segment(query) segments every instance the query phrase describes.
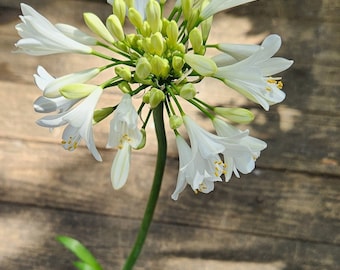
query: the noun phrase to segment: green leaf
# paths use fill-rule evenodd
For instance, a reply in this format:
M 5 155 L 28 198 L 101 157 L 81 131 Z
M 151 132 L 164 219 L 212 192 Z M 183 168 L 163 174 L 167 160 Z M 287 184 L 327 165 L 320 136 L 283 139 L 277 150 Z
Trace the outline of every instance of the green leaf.
M 58 236 L 56 239 L 69 250 L 77 256 L 82 262 L 76 262 L 74 263 L 77 268 L 83 270 L 102 270 L 102 268 L 95 258 L 88 249 L 81 244 L 78 240 L 65 236 Z M 84 268 L 79 268 L 79 267 L 83 267 Z

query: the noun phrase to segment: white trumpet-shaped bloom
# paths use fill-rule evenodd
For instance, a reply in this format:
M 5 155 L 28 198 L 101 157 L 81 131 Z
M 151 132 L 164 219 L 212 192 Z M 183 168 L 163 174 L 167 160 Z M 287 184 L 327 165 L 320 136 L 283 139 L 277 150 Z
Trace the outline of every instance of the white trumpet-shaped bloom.
M 34 111 L 41 113 L 47 113 L 56 111 L 63 112 L 69 109 L 81 99 L 67 99 L 62 96 L 54 98 L 48 98 L 44 96 L 39 96 L 34 103 Z M 38 66 L 37 70 L 37 74 L 34 74 L 35 83 L 42 92 L 46 89 L 46 86 L 57 80 L 52 76 L 41 66 Z
M 89 150 L 97 161 L 103 161 L 95 145 L 94 140 L 92 128 L 93 116 L 94 110 L 99 99 L 103 91 L 102 87 L 97 87 L 92 93 L 83 100 L 84 101 L 72 110 L 65 111 L 55 115 L 49 115 L 42 118 L 37 121 L 37 125 L 38 124 L 44 127 L 52 128 L 62 126 L 67 124 L 62 136 L 62 143 L 63 147 L 67 150 L 72 151 L 76 149 L 81 139 L 84 139 Z
M 180 167 L 176 188 L 172 196 L 173 200 L 177 200 L 179 193 L 183 191 L 186 185 L 189 184 L 195 192 L 200 192 L 207 193 L 213 190 L 215 181 L 222 181 L 221 175 L 225 175 L 226 180 L 229 180 L 233 171 L 239 170 L 244 173 L 249 173 L 254 167 L 254 162 L 252 150 L 246 145 L 240 142 L 248 136 L 248 132 L 240 132 L 221 136 L 213 134 L 203 129 L 187 116 L 183 116 L 183 120 L 189 136 L 191 147 L 189 147 L 182 137 L 177 136 L 176 140 L 179 153 Z M 219 156 L 223 154 L 224 160 Z
M 116 110 L 115 110 L 113 119 L 111 120 L 109 137 L 107 145 L 108 148 L 118 147 L 118 151 L 114 159 L 111 170 L 111 178 L 112 184 L 114 189 L 119 189 L 126 183 L 130 166 L 131 148 L 137 148 L 140 144 L 142 142 L 143 136 L 137 125 L 138 123 L 138 115 L 132 103 L 130 94 L 124 94 L 122 99 Z
M 172 200 L 177 200 L 179 195 L 185 188 L 189 184 L 195 193 L 199 192 L 206 193 L 213 191 L 214 187 L 214 182 L 221 181 L 220 175 L 223 173 L 223 163 L 217 154 L 212 155 L 208 158 L 204 158 L 199 152 L 194 153 L 193 151 L 183 138 L 179 135 L 177 135 L 176 140 L 179 156 L 179 169 L 176 187 L 175 190 L 171 196 Z
M 260 156 L 260 152 L 266 148 L 267 144 L 263 141 L 248 135 L 248 131 L 241 131 L 218 118 L 214 118 L 213 123 L 217 133 L 219 136 L 229 138 L 230 142 L 234 140 L 234 143 L 244 146 L 242 150 L 236 155 L 226 149 L 223 153 L 224 162 L 228 165 L 225 176 L 225 180 L 229 181 L 233 172 L 234 172 L 235 176 L 240 177 L 238 171 L 245 174 L 250 173 L 255 167 L 255 163 L 256 159 Z
M 18 48 L 17 52 L 21 52 L 33 55 L 47 55 L 59 53 L 64 53 L 68 52 L 77 53 L 89 54 L 92 52 L 92 48 L 79 42 L 74 40 L 66 35 L 62 32 L 48 20 L 27 4 L 21 3 L 21 8 L 23 16 L 20 16 L 22 23 L 16 25 L 16 29 L 18 33 L 22 38 L 14 45 Z
M 278 57 L 272 57 L 279 49 L 281 45 L 281 38 L 277 35 L 270 35 L 262 42 L 260 49 L 255 51 L 251 56 L 231 65 L 219 66 L 213 77 L 221 79 L 225 84 L 236 90 L 251 100 L 261 105 L 265 110 L 269 110 L 269 106 L 280 102 L 285 98 L 285 94 L 281 89 L 283 85 L 279 78 L 271 77 L 273 75 L 288 69 L 293 63 L 293 61 Z

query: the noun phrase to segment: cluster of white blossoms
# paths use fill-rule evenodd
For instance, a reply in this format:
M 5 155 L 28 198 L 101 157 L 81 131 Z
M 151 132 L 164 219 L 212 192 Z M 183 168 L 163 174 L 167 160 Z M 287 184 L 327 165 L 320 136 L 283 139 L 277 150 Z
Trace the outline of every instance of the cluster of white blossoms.
M 112 14 L 107 18 L 105 23 L 93 13 L 84 13 L 84 21 L 93 35 L 89 35 L 70 25 L 64 24 L 53 24 L 27 4 L 21 4 L 22 15 L 16 28 L 21 38 L 15 45 L 19 52 L 37 56 L 61 53 L 76 53 L 101 57 L 107 61 L 107 65 L 83 70 L 57 78 L 50 75 L 43 67 L 39 66 L 34 76 L 36 84 L 42 90 L 42 95 L 34 103 L 35 112 L 49 113 L 37 121 L 39 125 L 49 128 L 66 126 L 62 136 L 62 144 L 64 148 L 71 151 L 76 149 L 80 141 L 84 140 L 88 148 L 96 160 L 101 161 L 101 156 L 95 145 L 93 134 L 93 126 L 113 113 L 107 147 L 119 149 L 112 164 L 111 179 L 114 188 L 119 190 L 126 182 L 129 171 L 131 150 L 144 148 L 146 137 L 145 128 L 150 121 L 152 110 L 162 104 L 169 118 L 170 127 L 174 132 L 178 149 L 180 165 L 176 188 L 171 197 L 175 200 L 189 183 L 194 192 L 208 193 L 214 189 L 214 181 L 229 181 L 232 175 L 239 177 L 239 172 L 246 174 L 252 171 L 261 151 L 266 148 L 266 143 L 249 135 L 249 130 L 241 131 L 234 127 L 231 123 L 247 123 L 253 120 L 253 115 L 248 109 L 216 107 L 205 102 L 198 97 L 195 85 L 207 77 L 217 78 L 228 86 L 268 110 L 269 106 L 280 102 L 285 98 L 280 77 L 272 76 L 289 68 L 293 61 L 273 56 L 281 47 L 281 38 L 277 35 L 269 35 L 261 45 L 221 44 L 207 44 L 213 17 L 215 13 L 255 0 L 177 0 L 167 19 L 164 15 L 165 0 L 107 0 L 112 7 Z M 217 133 L 211 133 L 203 129 L 186 114 L 181 106 L 181 102 L 188 102 L 203 112 L 213 123 Z M 95 108 L 104 90 L 122 91 L 122 98 L 119 104 L 103 108 Z M 113 76 L 98 86 L 88 82 L 107 69 L 114 69 Z M 124 27 L 126 17 L 135 28 L 135 33 L 125 34 Z M 140 102 L 139 108 L 135 108 L 131 100 L 133 95 L 138 95 Z M 208 49 L 218 50 L 218 54 L 212 58 L 204 55 Z M 183 124 L 189 138 L 188 143 L 178 129 Z M 106 52 L 95 50 L 101 46 Z M 147 116 L 143 120 L 142 113 Z

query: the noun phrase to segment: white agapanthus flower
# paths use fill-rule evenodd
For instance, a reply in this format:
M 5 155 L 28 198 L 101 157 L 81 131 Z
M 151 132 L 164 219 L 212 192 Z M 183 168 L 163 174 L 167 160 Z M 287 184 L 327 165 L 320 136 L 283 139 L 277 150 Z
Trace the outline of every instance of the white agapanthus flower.
M 59 53 L 65 53 L 69 52 L 78 53 L 89 54 L 92 52 L 92 48 L 72 39 L 64 34 L 60 30 L 44 17 L 28 5 L 21 3 L 21 8 L 23 16 L 20 16 L 22 23 L 16 25 L 16 29 L 22 38 L 14 45 L 18 48 L 17 52 L 22 52 L 31 55 L 47 55 Z
M 234 172 L 235 176 L 240 177 L 238 171 L 244 174 L 250 173 L 255 167 L 255 163 L 256 159 L 260 156 L 260 152 L 266 148 L 267 144 L 261 140 L 248 135 L 248 131 L 241 131 L 233 126 L 228 124 L 222 120 L 218 118 L 214 118 L 213 123 L 217 133 L 219 136 L 229 138 L 230 141 L 233 141 L 235 137 L 235 144 L 238 144 L 244 146 L 243 151 L 238 153 L 237 152 L 232 155 L 232 151 L 226 150 L 223 153 L 224 161 L 227 165 L 225 180 L 229 181 L 233 172 Z
M 97 39 L 91 36 L 90 36 L 79 29 L 71 25 L 60 23 L 55 24 L 55 26 L 57 29 L 70 38 L 85 45 L 92 46 L 97 45 Z
M 126 183 L 129 171 L 130 165 L 131 148 L 137 148 L 140 144 L 142 142 L 143 136 L 137 125 L 138 123 L 138 115 L 132 103 L 130 94 L 124 94 L 122 99 L 114 113 L 114 116 L 110 124 L 110 130 L 109 137 L 107 145 L 108 148 L 118 147 L 118 151 L 114 159 L 111 170 L 111 179 L 114 189 L 119 189 Z
M 37 124 L 38 124 L 44 127 L 53 128 L 65 125 L 67 125 L 63 133 L 62 138 L 62 143 L 63 147 L 67 150 L 72 151 L 76 149 L 81 139 L 84 139 L 89 150 L 97 161 L 103 161 L 95 145 L 94 140 L 92 128 L 94 110 L 99 99 L 104 89 L 98 86 L 90 95 L 85 98 L 81 104 L 71 110 L 65 111 L 55 115 L 48 115 L 37 120 Z
M 195 193 L 200 192 L 204 193 L 208 193 L 214 190 L 214 182 L 221 181 L 220 177 L 223 172 L 223 162 L 219 158 L 217 154 L 213 155 L 209 158 L 203 158 L 199 151 L 194 155 L 193 151 L 184 139 L 180 135 L 176 135 L 176 140 L 179 156 L 179 169 L 176 187 L 175 190 L 171 196 L 172 200 L 177 200 L 179 195 L 185 188 L 189 184 Z
M 39 96 L 35 101 L 33 106 L 35 111 L 41 113 L 48 113 L 58 111 L 59 113 L 67 111 L 69 109 L 81 99 L 67 99 L 62 96 L 54 98 L 48 98 L 44 96 Z M 52 83 L 56 79 L 48 73 L 42 66 L 38 66 L 37 70 L 37 74 L 33 74 L 35 82 L 39 89 L 43 92 L 48 84 Z
M 250 2 L 254 1 L 256 0 L 211 0 L 208 5 L 205 6 L 200 15 L 201 19 L 204 20 L 217 13 L 224 10 L 231 8 Z
M 278 57 L 272 57 L 279 49 L 281 45 L 281 38 L 277 35 L 269 35 L 263 42 L 259 50 L 256 50 L 254 54 L 245 59 L 233 64 L 224 66 L 218 66 L 217 72 L 212 76 L 221 79 L 225 84 L 236 90 L 251 100 L 261 105 L 265 110 L 269 110 L 269 106 L 280 102 L 285 98 L 285 94 L 281 89 L 283 85 L 279 78 L 271 76 L 287 69 L 293 64 L 293 61 Z

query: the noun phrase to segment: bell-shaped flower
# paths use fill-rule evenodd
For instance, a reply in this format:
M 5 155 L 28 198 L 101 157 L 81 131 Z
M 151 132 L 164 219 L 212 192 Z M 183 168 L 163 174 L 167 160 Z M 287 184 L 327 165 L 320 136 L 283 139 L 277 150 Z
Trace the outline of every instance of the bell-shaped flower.
M 67 99 L 62 96 L 54 98 L 48 98 L 44 96 L 39 96 L 34 103 L 34 111 L 41 113 L 48 113 L 56 111 L 63 112 L 69 109 L 81 99 Z M 38 66 L 37 70 L 37 74 L 34 74 L 35 83 L 42 92 L 45 90 L 46 86 L 56 80 L 56 79 L 47 72 L 42 66 Z
M 224 10 L 231 8 L 250 2 L 255 1 L 256 0 L 211 0 L 208 5 L 207 4 L 200 14 L 200 18 L 203 20 L 204 20 L 217 13 Z
M 279 78 L 271 77 L 273 75 L 288 69 L 293 63 L 293 61 L 278 57 L 272 57 L 279 49 L 281 45 L 281 38 L 277 35 L 270 35 L 262 42 L 260 49 L 250 56 L 234 64 L 218 67 L 216 72 L 213 77 L 220 79 L 227 85 L 236 90 L 251 100 L 261 105 L 265 110 L 269 110 L 269 106 L 281 102 L 285 97 L 285 93 L 281 90 L 283 85 Z
M 245 174 L 250 173 L 255 167 L 255 163 L 256 159 L 260 156 L 260 152 L 266 148 L 267 144 L 261 140 L 248 135 L 248 131 L 243 131 L 239 130 L 233 126 L 228 124 L 222 120 L 218 118 L 213 118 L 213 124 L 215 128 L 218 135 L 222 137 L 226 137 L 232 143 L 242 146 L 242 150 L 238 154 L 229 150 L 228 148 L 223 152 L 224 160 L 228 167 L 227 171 L 226 169 L 225 180 L 228 181 L 231 177 L 233 171 L 238 178 L 239 176 L 238 170 L 239 171 Z
M 97 39 L 91 36 L 90 36 L 79 29 L 73 26 L 66 24 L 60 23 L 55 24 L 55 26 L 56 28 L 70 38 L 85 45 L 92 46 L 97 45 L 98 42 Z
M 79 42 L 74 40 L 66 35 L 44 17 L 27 4 L 21 3 L 21 8 L 23 16 L 20 16 L 22 23 L 16 25 L 16 29 L 22 38 L 14 45 L 18 48 L 17 52 L 21 52 L 36 56 L 43 55 L 47 55 L 59 53 L 68 53 L 66 52 L 76 53 L 91 54 L 92 48 Z
M 58 78 L 53 78 L 43 67 L 39 66 L 37 70 L 38 74 L 34 75 L 36 83 L 39 84 L 38 86 L 41 90 L 43 86 L 43 94 L 45 97 L 52 98 L 61 97 L 60 89 L 68 85 L 73 84 L 79 84 L 84 83 L 88 81 L 93 78 L 100 73 L 101 69 L 99 68 L 92 68 L 73 73 L 62 76 Z
M 92 128 L 93 120 L 93 116 L 94 110 L 99 99 L 104 89 L 98 86 L 92 93 L 83 100 L 83 102 L 76 107 L 70 110 L 61 112 L 61 113 L 54 115 L 49 115 L 42 118 L 37 121 L 37 125 L 38 124 L 44 127 L 52 128 L 62 126 L 67 124 L 62 136 L 62 143 L 63 147 L 67 150 L 72 151 L 76 149 L 81 139 L 84 139 L 89 150 L 97 161 L 103 161 L 95 145 L 94 140 Z
M 176 187 L 175 190 L 171 196 L 172 200 L 177 200 L 179 195 L 185 188 L 189 184 L 195 193 L 201 192 L 206 193 L 213 191 L 214 187 L 214 182 L 221 181 L 220 175 L 223 173 L 223 163 L 217 154 L 213 155 L 209 158 L 203 158 L 200 152 L 193 153 L 193 151 L 183 138 L 179 135 L 177 135 L 176 140 L 179 156 L 179 169 Z
M 183 116 L 185 126 L 188 132 L 194 157 L 198 151 L 204 159 L 211 158 L 211 155 L 217 155 L 222 154 L 225 158 L 223 163 L 220 158 L 216 159 L 214 163 L 218 165 L 223 164 L 223 168 L 219 168 L 225 176 L 226 180 L 229 180 L 231 175 L 235 168 L 244 173 L 249 173 L 254 169 L 255 163 L 251 150 L 246 146 L 239 142 L 248 135 L 248 131 L 233 134 L 233 136 L 216 135 L 208 132 L 199 126 L 187 116 Z
M 119 189 L 126 183 L 130 166 L 131 148 L 137 148 L 141 143 L 143 139 L 142 132 L 139 130 L 137 125 L 138 121 L 138 115 L 132 103 L 130 94 L 124 94 L 122 99 L 116 110 L 115 110 L 113 119 L 111 120 L 109 137 L 107 145 L 108 148 L 118 147 L 118 151 L 113 162 L 111 170 L 111 181 L 114 189 Z

